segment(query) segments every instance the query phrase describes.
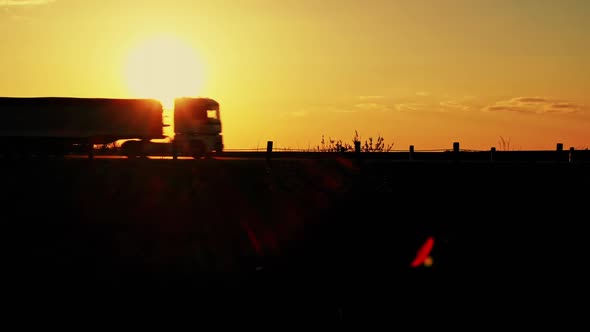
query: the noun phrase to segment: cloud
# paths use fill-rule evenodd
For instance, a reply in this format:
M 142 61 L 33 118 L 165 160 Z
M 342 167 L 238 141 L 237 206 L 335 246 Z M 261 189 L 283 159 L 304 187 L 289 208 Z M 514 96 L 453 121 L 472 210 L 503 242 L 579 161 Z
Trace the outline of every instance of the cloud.
M 549 102 L 549 100 L 545 98 L 537 97 L 517 97 L 519 98 L 515 98 L 511 99 L 512 102 L 534 104 L 538 103 L 542 103 Z
M 415 103 L 408 102 L 404 103 L 401 103 L 395 104 L 394 109 L 398 111 L 426 111 L 430 109 L 431 109 L 431 105 L 426 104 L 422 103 Z
M 571 103 L 555 103 L 551 106 L 554 108 L 561 109 L 569 109 L 574 108 L 577 106 Z
M 359 113 L 376 112 L 380 113 L 389 112 L 422 112 L 433 113 L 478 111 L 484 106 L 478 98 L 474 96 L 439 96 L 432 94 L 418 96 L 413 93 L 411 95 L 401 96 L 373 95 L 353 96 L 348 99 L 339 101 L 335 101 L 326 105 L 315 105 L 296 110 L 290 116 L 309 116 L 313 114 L 324 113 Z
M 361 104 L 356 104 L 355 107 L 358 108 L 365 110 L 387 111 L 391 110 L 391 109 L 388 105 L 377 103 L 359 103 Z
M 57 0 L 0 0 L 0 7 L 20 7 L 27 6 L 44 5 L 49 4 L 54 2 Z
M 459 101 L 453 100 L 446 100 L 448 101 L 443 101 L 438 104 L 443 108 L 441 109 L 464 110 L 469 110 L 470 106 L 463 103 Z
M 385 98 L 385 96 L 377 95 L 371 95 L 369 96 L 358 96 L 359 99 L 364 100 L 368 100 L 381 99 Z
M 377 100 L 371 100 L 371 98 L 364 97 L 361 103 L 354 104 L 354 108 L 365 111 L 379 111 L 383 112 L 387 111 L 406 112 L 450 112 L 478 110 L 484 105 L 478 104 L 477 98 L 472 96 L 464 97 L 460 96 L 456 97 L 450 96 L 439 96 L 425 92 L 422 93 L 415 93 L 414 95 L 395 97 L 380 96 L 372 98 Z
M 427 112 L 463 112 L 481 108 L 475 105 L 476 100 L 471 101 L 464 99 L 444 99 L 432 98 L 428 100 L 424 100 L 420 99 L 418 102 L 410 101 L 397 102 L 393 108 L 398 111 Z
M 500 112 L 498 111 L 512 112 L 526 114 L 544 114 L 551 113 L 564 114 L 580 112 L 586 109 L 585 105 L 564 101 L 541 97 L 517 97 L 509 100 L 499 101 L 491 105 L 484 107 L 482 111 L 493 112 Z
M 33 7 L 43 5 L 49 5 L 57 0 L 0 0 L 0 16 L 3 16 L 15 21 L 24 22 L 30 22 L 35 20 L 33 18 L 23 14 L 24 12 Z
M 354 113 L 358 111 L 350 107 L 333 105 L 313 105 L 297 109 L 291 111 L 283 112 L 283 116 L 295 118 L 300 118 L 312 116 L 319 113 Z

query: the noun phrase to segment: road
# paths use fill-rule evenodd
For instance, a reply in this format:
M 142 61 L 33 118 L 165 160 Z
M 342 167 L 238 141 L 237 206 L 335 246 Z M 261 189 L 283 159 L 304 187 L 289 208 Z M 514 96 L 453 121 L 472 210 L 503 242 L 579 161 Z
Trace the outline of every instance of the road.
M 455 152 L 451 151 L 433 152 L 364 152 L 360 153 L 350 152 L 343 153 L 331 152 L 275 152 L 231 151 L 215 154 L 212 158 L 218 160 L 291 160 L 344 159 L 363 161 L 386 161 L 407 162 L 411 161 L 430 162 L 447 162 L 451 161 L 472 162 L 504 162 L 547 163 L 560 162 L 585 163 L 590 162 L 590 150 L 577 150 L 575 151 L 493 151 L 465 151 Z M 108 155 L 97 153 L 92 158 L 111 159 L 124 159 L 128 157 L 120 155 Z M 155 155 L 146 157 L 150 159 L 174 159 L 170 156 Z M 88 155 L 70 155 L 66 158 L 88 158 Z M 192 157 L 179 156 L 178 159 L 192 160 Z
M 264 307 L 250 305 L 250 315 L 270 312 L 301 320 L 301 315 L 313 316 L 337 305 L 344 308 L 345 317 L 364 321 L 375 318 L 376 311 L 386 320 L 403 308 L 410 312 L 428 309 L 430 314 L 449 307 L 460 318 L 479 314 L 482 321 L 498 321 L 514 312 L 519 318 L 527 307 L 538 318 L 549 316 L 567 320 L 565 313 L 574 313 L 580 302 L 569 299 L 586 288 L 587 274 L 581 270 L 588 251 L 584 225 L 590 184 L 590 163 L 553 162 L 542 158 L 521 162 L 489 162 L 482 154 L 465 152 L 459 162 L 450 162 L 449 154 L 417 155 L 413 162 L 398 154 L 360 154 L 304 154 L 276 152 L 267 163 L 266 153 L 226 153 L 207 160 L 172 162 L 169 157 L 153 156 L 146 160 L 126 160 L 121 156 L 95 155 L 96 161 L 86 161 L 87 156 L 68 156 L 73 160 L 21 160 L 0 163 L 0 181 L 6 194 L 0 205 L 4 215 L 4 270 L 12 289 L 33 293 L 87 290 L 126 291 L 133 288 L 145 293 L 174 291 L 201 302 L 224 294 L 237 312 L 250 304 L 236 301 L 264 298 Z M 432 267 L 409 269 L 414 255 L 427 236 L 435 237 Z M 227 316 L 227 303 L 219 313 Z M 490 310 L 497 302 L 499 310 Z

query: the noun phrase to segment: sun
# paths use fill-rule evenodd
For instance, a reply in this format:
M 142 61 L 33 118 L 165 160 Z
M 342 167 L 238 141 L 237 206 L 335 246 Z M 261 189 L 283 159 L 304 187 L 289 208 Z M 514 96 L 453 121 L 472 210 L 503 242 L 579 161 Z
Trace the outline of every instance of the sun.
M 158 36 L 143 41 L 133 48 L 126 59 L 125 68 L 125 76 L 130 93 L 136 98 L 155 98 L 161 101 L 165 109 L 172 109 L 174 98 L 185 96 L 195 96 L 199 94 L 203 81 L 203 68 L 197 52 L 190 44 L 178 38 L 167 36 Z

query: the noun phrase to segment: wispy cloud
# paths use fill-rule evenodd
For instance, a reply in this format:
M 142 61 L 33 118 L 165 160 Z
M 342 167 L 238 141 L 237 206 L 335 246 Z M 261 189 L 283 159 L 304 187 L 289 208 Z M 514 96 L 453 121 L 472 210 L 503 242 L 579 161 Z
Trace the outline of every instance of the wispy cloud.
M 24 14 L 31 8 L 38 7 L 42 5 L 48 5 L 52 3 L 56 2 L 56 0 L 0 0 L 0 16 L 6 17 L 11 20 L 19 22 L 31 22 L 35 20 L 32 16 L 26 15 Z
M 468 105 L 460 101 L 454 100 L 447 100 L 445 101 L 440 101 L 439 106 L 444 110 L 461 110 L 465 111 L 470 109 L 472 108 Z
M 586 109 L 585 105 L 570 102 L 561 100 L 557 100 L 541 97 L 517 97 L 509 100 L 499 101 L 491 105 L 489 105 L 483 108 L 484 111 L 493 112 L 503 111 L 527 114 L 539 114 L 556 113 L 563 114 L 580 112 Z
M 378 95 L 370 95 L 368 96 L 358 96 L 358 99 L 363 100 L 367 100 L 384 99 L 385 97 L 386 96 Z
M 385 104 L 377 103 L 360 103 L 355 105 L 355 107 L 360 109 L 367 110 L 386 111 L 392 110 L 391 109 L 391 107 Z
M 427 111 L 430 109 L 432 109 L 432 105 L 421 103 L 405 102 L 403 103 L 398 103 L 394 105 L 394 109 L 397 111 L 408 111 L 412 112 L 421 111 Z
M 477 99 L 473 96 L 440 96 L 427 92 L 417 92 L 413 95 L 393 97 L 383 96 L 374 96 L 373 98 L 363 97 L 361 102 L 354 105 L 356 109 L 368 111 L 387 111 L 410 112 L 451 112 L 477 110 L 483 106 L 477 104 Z
M 0 7 L 10 7 L 27 6 L 44 5 L 55 2 L 57 0 L 0 0 Z
M 314 105 L 310 106 L 301 108 L 291 111 L 283 112 L 283 116 L 288 117 L 297 118 L 308 117 L 320 113 L 353 113 L 358 111 L 355 109 L 351 109 L 350 107 L 333 105 Z
M 344 101 L 335 101 L 326 105 L 316 105 L 296 110 L 289 115 L 294 116 L 306 116 L 319 113 L 352 113 L 383 112 L 428 112 L 432 113 L 457 112 L 478 111 L 486 104 L 482 104 L 476 96 L 440 96 L 428 93 L 423 95 L 417 95 L 412 92 L 410 95 L 402 96 L 372 95 L 354 96 Z

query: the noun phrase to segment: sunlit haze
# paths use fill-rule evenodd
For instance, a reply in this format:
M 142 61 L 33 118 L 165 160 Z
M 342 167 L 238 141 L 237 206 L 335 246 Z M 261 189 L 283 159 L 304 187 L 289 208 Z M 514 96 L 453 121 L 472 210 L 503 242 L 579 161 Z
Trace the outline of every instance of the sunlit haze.
M 270 139 L 277 148 L 307 149 L 319 145 L 323 136 L 351 142 L 356 130 L 363 139 L 380 136 L 401 151 L 413 144 L 417 150 L 450 148 L 457 140 L 465 149 L 489 149 L 505 139 L 512 149 L 554 149 L 557 142 L 567 147 L 586 148 L 590 146 L 590 43 L 586 42 L 590 28 L 590 1 L 580 0 L 431 0 L 300 0 L 296 1 L 250 0 L 225 2 L 190 0 L 151 1 L 119 0 L 90 1 L 70 0 L 0 0 L 0 96 L 157 97 L 168 108 L 175 96 L 206 96 L 220 101 L 224 141 L 226 149 L 263 148 Z
M 197 54 L 188 44 L 169 36 L 155 36 L 139 44 L 130 52 L 125 65 L 125 77 L 131 93 L 134 97 L 155 98 L 161 101 L 166 109 L 172 109 L 175 96 L 192 96 L 199 92 L 204 78 L 200 61 Z

